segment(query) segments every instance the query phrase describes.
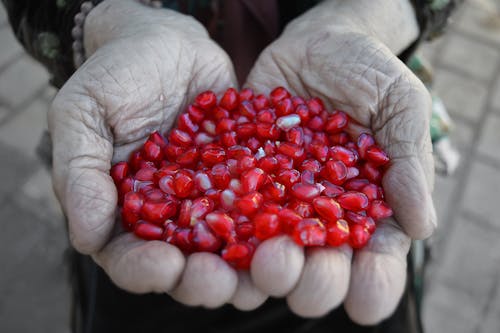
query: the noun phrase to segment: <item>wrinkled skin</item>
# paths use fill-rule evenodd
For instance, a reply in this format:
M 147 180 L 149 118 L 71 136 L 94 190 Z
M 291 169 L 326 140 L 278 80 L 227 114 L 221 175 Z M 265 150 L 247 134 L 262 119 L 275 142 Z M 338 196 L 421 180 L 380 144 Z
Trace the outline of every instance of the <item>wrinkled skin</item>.
M 360 124 L 349 129 L 354 133 L 368 128 L 394 161 L 383 179 L 388 201 L 395 210 L 395 219 L 388 219 L 381 224 L 367 247 L 354 253 L 347 247 L 303 250 L 285 236 L 266 241 L 257 250 L 249 272 L 237 272 L 215 254 L 197 253 L 186 258 L 176 247 L 157 241 L 143 241 L 118 229 L 116 219 L 117 192 L 108 171 L 112 163 L 123 160 L 155 130 L 166 131 L 173 125 L 176 117 L 199 92 L 209 89 L 219 93 L 236 84 L 232 66 L 226 54 L 210 40 L 201 26 L 180 14 L 148 12 L 148 22 L 155 19 L 155 15 L 166 15 L 167 29 L 161 33 L 135 16 L 142 9 L 134 2 L 108 0 L 109 4 L 118 3 L 131 23 L 137 20 L 133 33 L 126 32 L 103 43 L 90 41 L 88 49 L 96 48 L 94 53 L 58 93 L 49 114 L 49 125 L 54 145 L 54 187 L 68 219 L 71 243 L 79 251 L 92 256 L 118 286 L 134 293 L 166 292 L 181 303 L 215 308 L 229 302 L 241 310 L 251 310 L 262 304 L 269 295 L 287 297 L 290 308 L 299 315 L 313 317 L 323 315 L 343 302 L 352 319 L 362 324 L 376 323 L 392 313 L 404 288 L 406 259 L 411 238 L 427 237 L 434 230 L 435 220 L 431 199 L 432 165 L 428 126 L 429 98 L 423 86 L 381 43 L 364 35 L 327 31 L 310 33 L 301 29 L 290 29 L 263 53 L 248 78 L 247 85 L 259 92 L 268 93 L 274 86 L 283 85 L 299 96 L 320 96 L 330 108 L 341 108 Z
M 354 253 L 346 248 L 331 249 L 327 248 L 299 250 L 293 242 L 282 239 L 269 239 L 258 248 L 251 267 L 252 278 L 260 290 L 276 296 L 286 296 L 290 308 L 299 315 L 315 317 L 325 314 L 343 301 L 347 312 L 354 321 L 363 324 L 374 324 L 392 313 L 403 292 L 406 275 L 406 260 L 411 238 L 427 238 L 435 228 L 436 218 L 431 196 L 433 177 L 432 148 L 429 135 L 430 99 L 427 91 L 420 81 L 381 43 L 367 35 L 335 29 L 311 29 L 296 22 L 275 42 L 263 52 L 249 76 L 247 85 L 257 91 L 268 93 L 275 86 L 285 86 L 295 95 L 321 97 L 329 109 L 343 109 L 357 123 L 348 129 L 355 136 L 362 132 L 370 132 L 393 160 L 383 179 L 386 198 L 394 211 L 394 218 L 386 219 L 380 224 L 368 245 Z M 268 280 L 282 282 L 271 285 Z

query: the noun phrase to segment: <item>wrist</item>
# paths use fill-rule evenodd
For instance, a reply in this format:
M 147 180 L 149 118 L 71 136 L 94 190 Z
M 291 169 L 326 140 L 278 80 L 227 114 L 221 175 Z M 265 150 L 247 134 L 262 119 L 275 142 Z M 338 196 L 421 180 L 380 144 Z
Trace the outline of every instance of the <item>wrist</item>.
M 88 15 L 85 21 L 83 35 L 84 47 L 87 57 L 93 54 L 98 48 L 115 40 L 137 36 L 141 38 L 159 36 L 166 39 L 179 38 L 188 38 L 192 39 L 201 38 L 208 38 L 208 34 L 202 25 L 193 18 L 168 9 L 157 9 L 146 6 L 135 0 L 105 0 L 95 7 Z
M 352 0 L 348 1 L 336 0 L 328 0 L 321 3 L 294 21 L 292 21 L 285 31 L 291 31 L 296 32 L 306 29 L 311 31 L 311 28 L 317 31 L 330 31 L 334 33 L 344 33 L 349 32 L 367 35 L 376 39 L 389 48 L 394 54 L 398 54 L 405 49 L 418 38 L 419 32 L 418 24 L 413 7 L 409 0 L 385 0 L 381 1 L 365 0 Z

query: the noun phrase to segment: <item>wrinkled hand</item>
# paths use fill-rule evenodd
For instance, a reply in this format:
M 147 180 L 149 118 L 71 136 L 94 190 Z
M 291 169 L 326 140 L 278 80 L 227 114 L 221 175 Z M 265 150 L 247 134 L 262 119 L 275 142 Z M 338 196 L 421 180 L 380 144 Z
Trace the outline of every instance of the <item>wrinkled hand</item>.
M 210 40 L 204 28 L 193 19 L 171 11 L 150 9 L 133 1 L 110 0 L 104 2 L 90 13 L 85 30 L 86 49 L 91 55 L 88 60 L 59 91 L 49 114 L 50 129 L 54 145 L 54 186 L 68 219 L 71 242 L 78 251 L 92 256 L 118 286 L 135 293 L 156 292 L 168 292 L 181 303 L 214 307 L 227 303 L 238 289 L 239 294 L 247 289 L 247 276 L 242 276 L 238 287 L 238 274 L 217 255 L 199 252 L 186 258 L 176 247 L 161 241 L 143 241 L 128 233 L 116 231 L 115 211 L 117 206 L 117 192 L 109 173 L 111 163 L 126 159 L 133 150 L 142 144 L 153 130 L 167 131 L 173 124 L 179 111 L 184 110 L 199 92 L 209 89 L 220 92 L 236 84 L 232 66 L 226 54 Z
M 383 179 L 386 199 L 395 212 L 394 217 L 381 222 L 368 245 L 353 253 L 349 248 L 315 248 L 304 251 L 286 237 L 267 240 L 256 250 L 251 269 L 251 276 L 258 288 L 272 296 L 286 296 L 290 308 L 299 315 L 313 317 L 323 315 L 343 302 L 348 315 L 359 324 L 373 324 L 389 316 L 395 308 L 403 292 L 406 280 L 406 256 L 409 250 L 410 238 L 424 238 L 429 236 L 435 228 L 436 218 L 431 196 L 433 180 L 433 164 L 429 132 L 430 98 L 424 86 L 387 47 L 373 37 L 341 27 L 327 28 L 308 22 L 306 18 L 292 23 L 280 38 L 263 52 L 250 74 L 246 86 L 267 94 L 274 86 L 285 86 L 296 96 L 317 96 L 323 99 L 329 109 L 342 109 L 359 124 L 348 129 L 354 136 L 364 131 L 372 133 L 378 142 L 391 158 L 392 162 Z

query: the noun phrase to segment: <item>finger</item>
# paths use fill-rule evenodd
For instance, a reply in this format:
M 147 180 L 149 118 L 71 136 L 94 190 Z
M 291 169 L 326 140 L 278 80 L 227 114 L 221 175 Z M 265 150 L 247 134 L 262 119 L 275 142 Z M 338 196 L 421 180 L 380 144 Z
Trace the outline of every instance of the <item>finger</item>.
M 433 176 L 429 130 L 429 114 L 431 106 L 428 92 L 412 75 L 408 75 L 400 82 L 394 83 L 381 105 L 382 109 L 372 123 L 376 139 L 391 158 L 391 163 L 383 179 L 383 184 L 387 201 L 393 209 L 396 219 L 410 237 L 420 239 L 431 235 L 436 226 L 433 214 L 434 209 L 431 196 Z
M 352 250 L 348 247 L 342 247 L 340 248 L 312 248 L 307 250 L 306 260 L 301 277 L 296 287 L 287 297 L 287 301 L 291 310 L 298 315 L 304 317 L 319 317 L 324 315 L 339 305 L 344 299 L 348 289 L 349 284 Z
M 53 145 L 53 179 L 54 187 L 68 219 L 70 240 L 75 248 L 81 252 L 87 254 L 94 253 L 101 249 L 108 239 L 114 224 L 114 217 L 117 201 L 116 187 L 108 173 L 113 150 L 110 135 L 106 131 L 102 117 L 97 112 L 92 110 L 93 106 L 90 100 L 67 91 L 63 88 L 56 98 L 49 114 L 49 124 Z M 67 96 L 74 96 L 74 100 Z
M 93 256 L 94 260 L 101 266 L 116 285 L 130 292 L 138 293 L 155 292 L 167 292 L 175 286 L 181 275 L 185 265 L 185 260 L 184 256 L 179 249 L 167 243 L 158 241 L 146 241 L 139 239 L 132 234 L 127 233 L 116 237 L 101 251 Z
M 351 272 L 350 286 L 344 304 L 346 311 L 351 319 L 361 325 L 373 325 L 390 316 L 394 311 L 404 290 L 406 279 L 406 268 L 407 264 L 406 257 L 410 247 L 410 240 L 398 226 L 393 219 L 385 219 L 379 226 L 366 247 L 355 252 Z
M 196 306 L 200 305 L 209 308 L 215 308 L 221 306 L 229 301 L 233 295 L 237 287 L 238 279 L 236 271 L 229 266 L 221 257 L 211 253 L 200 252 L 192 254 L 188 257 L 187 263 L 179 285 L 170 293 L 173 298 L 182 303 L 187 305 Z
M 260 244 L 256 250 L 251 265 L 251 277 L 257 287 L 264 293 L 274 296 L 284 296 L 292 290 L 298 281 L 304 265 L 304 254 L 303 249 L 287 236 L 281 236 L 269 239 Z
M 248 311 L 256 309 L 266 301 L 267 295 L 265 294 L 255 286 L 250 276 L 249 272 L 245 271 L 238 271 L 238 285 L 236 291 L 233 296 L 230 302 L 239 310 L 244 311 Z

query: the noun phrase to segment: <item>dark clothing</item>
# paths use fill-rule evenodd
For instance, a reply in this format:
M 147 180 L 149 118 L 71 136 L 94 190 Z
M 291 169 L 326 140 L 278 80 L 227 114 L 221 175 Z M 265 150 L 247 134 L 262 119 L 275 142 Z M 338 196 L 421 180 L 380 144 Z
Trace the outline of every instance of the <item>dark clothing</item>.
M 228 53 L 235 64 L 238 78 L 242 81 L 262 49 L 278 36 L 288 22 L 316 4 L 321 0 L 162 0 L 163 6 L 194 16 L 207 27 L 211 35 Z M 73 26 L 73 18 L 80 9 L 80 4 L 85 0 L 2 0 L 7 9 L 12 27 L 17 37 L 31 55 L 46 66 L 53 77 L 52 82 L 56 87 L 61 87 L 75 70 L 73 63 L 71 30 Z M 461 0 L 411 0 L 414 5 L 422 31 L 419 39 L 403 54 L 402 59 L 407 60 L 420 41 L 434 36 L 441 32 L 451 12 Z M 92 0 L 97 3 L 103 0 Z

